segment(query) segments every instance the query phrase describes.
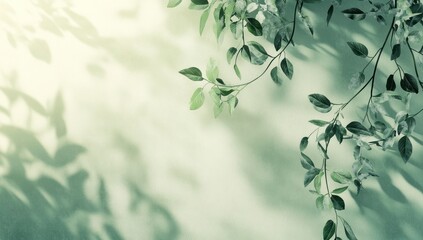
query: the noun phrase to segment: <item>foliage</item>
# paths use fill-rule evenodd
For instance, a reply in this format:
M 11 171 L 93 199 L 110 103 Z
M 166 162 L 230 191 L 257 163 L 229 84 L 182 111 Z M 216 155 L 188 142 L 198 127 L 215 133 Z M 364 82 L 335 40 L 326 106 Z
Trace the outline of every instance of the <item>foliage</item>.
M 315 110 L 324 114 L 333 112 L 333 117 L 328 120 L 314 119 L 309 122 L 316 125 L 316 129 L 300 141 L 300 156 L 301 164 L 306 171 L 304 179 L 304 186 L 314 183 L 310 192 L 316 195 L 316 207 L 334 210 L 334 219 L 328 220 L 323 229 L 323 239 L 341 239 L 338 228 L 342 222 L 346 238 L 351 240 L 357 238 L 348 222 L 339 213 L 347 207 L 340 194 L 351 188 L 355 188 L 358 195 L 366 178 L 378 176 L 371 159 L 366 157 L 366 152 L 374 148 L 383 150 L 392 149 L 396 150 L 406 164 L 411 159 L 415 142 L 413 133 L 417 123 L 417 117 L 423 110 L 414 110 L 422 100 L 419 94 L 423 87 L 422 75 L 423 53 L 423 4 L 421 0 L 353 1 L 346 4 L 341 0 L 324 1 L 320 0 L 298 0 L 294 1 L 278 0 L 191 0 L 188 8 L 203 11 L 200 20 L 200 35 L 211 12 L 216 38 L 220 39 L 224 31 L 229 31 L 239 45 L 228 48 L 226 54 L 228 64 L 232 65 L 236 76 L 240 79 L 244 78 L 238 64 L 243 60 L 254 65 L 263 65 L 263 70 L 250 80 L 237 84 L 229 84 L 221 78 L 215 63 L 208 63 L 205 77 L 199 68 L 190 67 L 179 72 L 193 81 L 205 83 L 202 87 L 196 89 L 190 103 L 192 110 L 200 108 L 204 102 L 206 87 L 214 105 L 214 116 L 218 117 L 226 106 L 231 114 L 239 103 L 238 95 L 246 87 L 268 74 L 275 84 L 281 85 L 284 79 L 292 79 L 296 69 L 289 58 L 289 47 L 296 47 L 294 42 L 297 31 L 301 31 L 299 23 L 303 24 L 305 30 L 314 35 L 313 24 L 303 10 L 311 3 L 327 8 L 326 16 L 321 16 L 330 27 L 332 16 L 338 12 L 352 21 L 348 24 L 359 24 L 373 17 L 380 25 L 379 34 L 384 36 L 383 41 L 374 43 L 379 46 L 376 50 L 370 49 L 364 44 L 356 41 L 349 41 L 345 44 L 351 54 L 364 61 L 364 67 L 356 72 L 350 80 L 351 97 L 343 103 L 336 103 L 321 93 L 312 93 L 307 97 Z M 337 141 L 341 144 L 347 140 L 354 143 L 353 155 L 354 161 L 350 170 L 334 171 L 328 168 L 330 142 Z M 362 118 L 348 121 L 343 115 L 347 108 L 365 90 L 369 91 L 367 103 Z M 321 163 L 319 168 L 305 152 L 313 135 L 315 136 L 314 144 L 320 153 Z M 387 72 L 380 67 L 380 61 L 385 58 L 395 66 Z M 167 7 L 176 7 L 182 0 L 174 1 L 170 0 Z M 378 92 L 376 84 L 382 82 L 387 88 Z M 392 112 L 391 104 L 400 105 Z M 273 46 L 266 49 L 267 41 Z M 331 185 L 339 186 L 332 190 Z

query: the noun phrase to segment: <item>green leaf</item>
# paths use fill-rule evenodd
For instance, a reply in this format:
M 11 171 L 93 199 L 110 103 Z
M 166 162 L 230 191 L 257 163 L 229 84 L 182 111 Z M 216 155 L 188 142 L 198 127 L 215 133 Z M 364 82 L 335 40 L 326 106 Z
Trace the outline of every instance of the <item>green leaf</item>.
M 333 202 L 334 209 L 339 210 L 344 210 L 345 208 L 345 203 L 344 201 L 340 196 L 336 195 L 332 195 L 331 198 L 332 204 Z
M 224 106 L 221 102 L 220 104 L 215 104 L 213 109 L 214 115 L 215 119 L 216 118 L 222 113 Z
M 373 134 L 370 131 L 359 122 L 355 121 L 349 123 L 346 127 L 347 130 L 354 134 L 359 135 L 365 135 L 370 136 Z
M 305 187 L 311 183 L 314 179 L 320 172 L 320 169 L 314 168 L 310 169 L 310 170 L 306 172 L 304 179 L 304 187 Z
M 190 103 L 190 110 L 195 110 L 199 108 L 203 105 L 205 98 L 202 88 L 197 88 L 194 92 L 191 98 Z
M 247 25 L 246 25 L 249 32 L 253 34 L 255 36 L 262 36 L 263 32 L 263 28 L 259 21 L 258 21 L 254 18 L 247 18 L 246 21 L 247 21 Z
M 50 121 L 53 126 L 54 126 L 56 134 L 57 137 L 60 138 L 66 135 L 67 131 L 66 122 L 65 124 L 64 117 L 64 109 L 65 111 L 64 104 L 62 95 L 60 92 L 56 95 L 55 99 L 51 113 L 50 117 Z
M 177 6 L 183 1 L 181 0 L 169 0 L 168 3 L 167 7 L 170 8 L 172 8 Z
M 184 69 L 178 72 L 181 74 L 194 81 L 201 81 L 205 78 L 202 77 L 202 73 L 198 68 L 194 67 L 189 67 L 191 68 Z
M 403 78 L 400 82 L 400 85 L 403 90 L 407 92 L 416 93 L 416 95 L 419 91 L 418 87 L 418 83 L 415 77 L 407 73 L 405 73 Z
M 252 58 L 251 57 L 251 53 L 249 47 L 250 46 L 244 45 L 241 49 L 241 50 L 243 54 L 244 52 L 251 63 Z
M 281 62 L 281 68 L 285 75 L 290 79 L 292 79 L 293 73 L 294 71 L 292 63 L 286 58 L 284 58 Z
M 199 30 L 201 36 L 202 34 L 208 19 L 210 12 L 210 8 L 207 8 L 202 14 L 200 18 L 200 21 Z
M 259 43 L 254 41 L 251 41 L 247 43 L 249 44 L 247 45 L 251 46 L 259 52 L 264 55 L 268 55 L 268 54 L 264 47 Z
M 300 159 L 302 167 L 308 170 L 310 170 L 314 168 L 315 168 L 315 166 L 313 162 L 306 154 L 302 153 L 301 152 L 301 157 Z
M 315 203 L 317 208 L 321 210 L 325 209 L 324 208 L 324 204 L 323 203 L 324 199 L 324 195 L 321 195 L 317 197 Z
M 413 148 L 412 144 L 410 140 L 407 136 L 404 136 L 399 140 L 398 145 L 398 149 L 401 156 L 405 163 L 407 163 L 410 158 L 412 154 Z
M 283 79 L 282 71 L 277 66 L 273 68 L 270 73 L 271 77 L 271 78 L 275 84 L 280 85 L 278 86 L 282 85 Z
M 322 127 L 328 124 L 329 124 L 329 122 L 322 120 L 312 119 L 314 120 L 309 120 L 309 122 L 319 127 Z
M 334 9 L 334 7 L 335 6 L 331 5 L 328 10 L 327 13 L 326 21 L 327 25 L 328 25 L 332 17 Z
M 395 44 L 392 49 L 391 58 L 391 60 L 395 60 L 396 59 L 400 56 L 401 52 L 401 45 L 399 44 Z
M 54 160 L 51 165 L 55 166 L 56 167 L 62 167 L 72 162 L 77 159 L 78 156 L 86 151 L 86 148 L 80 145 L 76 144 L 69 143 L 64 145 L 63 145 L 58 148 L 54 156 Z
M 221 104 L 222 100 L 221 102 L 221 92 L 218 87 L 215 86 L 210 89 L 209 94 L 211 98 L 215 105 L 217 105 Z
M 355 55 L 365 58 L 368 56 L 368 50 L 366 46 L 360 43 L 356 42 L 347 42 L 348 45 Z
M 307 148 L 308 144 L 308 137 L 303 137 L 300 142 L 300 151 L 302 152 Z
M 332 193 L 335 194 L 340 194 L 347 190 L 348 188 L 348 186 L 344 186 L 346 187 L 341 187 L 333 190 Z
M 341 217 L 339 217 L 341 220 L 344 227 L 344 230 L 346 235 L 349 240 L 357 240 L 357 238 L 354 233 L 351 227 L 346 220 Z
M 390 76 L 389 74 L 386 84 L 386 90 L 389 91 L 395 91 L 396 87 L 396 84 L 394 79 L 394 75 L 392 73 Z
M 239 101 L 237 97 L 232 95 L 230 95 L 227 101 L 228 103 L 229 109 L 229 113 L 232 114 L 237 106 Z
M 211 59 L 210 59 L 207 65 L 206 71 L 206 75 L 209 81 L 212 82 L 216 82 L 216 80 L 219 74 L 219 70 L 216 64 L 215 60 Z
M 314 179 L 314 187 L 317 193 L 320 193 L 321 187 L 321 182 L 323 174 L 322 170 Z
M 325 113 L 329 112 L 332 108 L 331 102 L 330 101 L 326 96 L 319 94 L 310 94 L 308 97 L 310 102 L 311 102 L 316 110 L 320 112 Z
M 205 5 L 209 4 L 208 0 L 191 0 L 192 3 L 196 5 Z
M 236 63 L 234 66 L 234 70 L 238 78 L 241 79 L 241 74 L 239 69 Z
M 336 228 L 336 224 L 331 220 L 328 220 L 325 225 L 323 229 L 323 239 L 326 240 L 330 240 L 330 239 L 335 233 Z
M 342 11 L 342 12 L 346 17 L 351 19 L 354 20 L 358 21 L 363 20 L 366 16 L 366 15 L 361 9 L 355 8 L 350 8 Z
M 51 163 L 51 158 L 49 154 L 44 147 L 40 142 L 35 136 L 34 134 L 24 129 L 12 126 L 6 125 L 0 126 L 0 132 L 7 137 L 18 147 L 27 149 L 33 156 L 47 163 Z
M 282 45 L 282 41 L 284 34 L 285 33 L 281 30 L 279 30 L 275 35 L 273 43 L 276 51 L 279 51 Z
M 233 47 L 232 47 L 228 49 L 226 56 L 227 56 L 227 60 L 228 64 L 230 64 L 233 58 L 237 51 L 237 48 Z
M 332 180 L 338 183 L 342 184 L 346 184 L 352 181 L 352 177 L 350 173 L 348 172 L 341 172 L 337 171 L 339 172 L 332 172 L 331 175 Z

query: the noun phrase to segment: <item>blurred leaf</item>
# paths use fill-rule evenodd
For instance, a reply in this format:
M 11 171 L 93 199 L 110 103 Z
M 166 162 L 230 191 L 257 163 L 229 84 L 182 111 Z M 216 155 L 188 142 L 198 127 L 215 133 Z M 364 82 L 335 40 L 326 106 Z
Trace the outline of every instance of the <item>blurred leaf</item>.
M 352 179 L 352 177 L 350 173 L 348 172 L 343 172 L 337 171 L 339 172 L 332 172 L 331 175 L 332 180 L 338 183 L 344 184 L 349 183 Z
M 328 10 L 327 13 L 326 21 L 327 25 L 328 25 L 332 17 L 334 9 L 334 7 L 335 6 L 331 5 Z
M 99 186 L 98 190 L 98 194 L 100 202 L 100 207 L 104 213 L 110 213 L 109 202 L 108 198 L 109 198 L 107 190 L 104 179 L 102 178 L 100 178 Z
M 115 227 L 107 223 L 103 225 L 103 226 L 106 232 L 110 239 L 111 240 L 124 240 L 124 239 L 119 232 Z
M 82 146 L 77 144 L 67 143 L 67 144 L 60 146 L 57 150 L 54 157 L 54 161 L 52 163 L 53 166 L 58 167 L 62 167 L 72 162 L 77 159 L 78 156 L 86 151 L 86 148 Z
M 59 138 L 65 136 L 67 133 L 67 129 L 66 124 L 64 120 L 64 104 L 62 94 L 59 92 L 56 96 L 52 109 L 52 111 L 50 117 L 50 121 L 52 125 L 53 125 L 55 129 L 56 135 Z
M 200 19 L 200 23 L 199 30 L 201 36 L 202 34 L 208 19 L 210 12 L 210 8 L 207 8 L 202 14 Z
M 361 9 L 355 8 L 350 8 L 342 11 L 342 12 L 346 17 L 351 19 L 354 20 L 358 21 L 363 20 L 366 16 L 366 15 Z
M 32 56 L 39 60 L 49 63 L 51 62 L 51 54 L 50 49 L 46 41 L 41 39 L 35 39 L 31 41 L 28 46 L 30 52 Z
M 26 149 L 35 157 L 47 163 L 51 163 L 52 161 L 50 156 L 42 144 L 38 140 L 34 135 L 34 134 L 24 129 L 12 126 L 4 125 L 0 127 L 0 132 L 10 139 L 16 146 L 21 147 Z
M 181 0 L 169 0 L 168 3 L 167 7 L 170 8 L 172 8 L 177 6 L 183 1 Z

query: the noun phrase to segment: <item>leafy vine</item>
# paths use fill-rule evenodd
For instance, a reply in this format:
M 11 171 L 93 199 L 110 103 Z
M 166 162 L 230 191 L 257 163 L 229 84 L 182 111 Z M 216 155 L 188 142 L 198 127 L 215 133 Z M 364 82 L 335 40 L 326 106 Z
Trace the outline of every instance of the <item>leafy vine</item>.
M 300 140 L 300 163 L 305 170 L 304 187 L 313 182 L 314 188 L 309 191 L 316 196 L 316 206 L 321 209 L 333 209 L 334 217 L 328 220 L 323 228 L 323 240 L 341 239 L 338 227 L 342 224 L 346 237 L 351 240 L 357 239 L 351 226 L 340 214 L 346 204 L 340 194 L 351 188 L 355 188 L 358 195 L 366 178 L 378 176 L 371 159 L 366 157 L 366 152 L 376 148 L 384 150 L 397 148 L 399 154 L 406 164 L 413 154 L 413 133 L 417 122 L 416 118 L 423 110 L 412 111 L 414 106 L 421 99 L 416 99 L 423 85 L 423 81 L 420 77 L 422 69 L 418 64 L 423 64 L 423 4 L 421 0 L 391 0 L 384 2 L 367 0 L 340 11 L 345 17 L 357 22 L 373 17 L 381 24 L 384 37 L 376 51 L 372 55 L 364 43 L 351 41 L 346 43 L 354 55 L 366 61 L 364 67 L 352 76 L 349 87 L 356 92 L 344 103 L 333 103 L 327 96 L 317 93 L 309 94 L 308 99 L 316 111 L 323 113 L 335 112 L 332 119 L 328 120 L 312 119 L 310 123 L 316 125 L 316 129 Z M 207 65 L 205 77 L 199 68 L 192 67 L 181 70 L 181 74 L 194 81 L 205 82 L 204 86 L 197 88 L 191 98 L 190 109 L 195 110 L 203 105 L 205 98 L 205 88 L 210 87 L 209 94 L 214 103 L 214 115 L 219 117 L 226 104 L 231 115 L 239 103 L 238 94 L 248 86 L 269 73 L 271 79 L 280 86 L 284 78 L 292 79 L 295 68 L 287 56 L 288 47 L 295 47 L 294 39 L 301 21 L 312 36 L 315 31 L 309 17 L 303 12 L 303 7 L 308 4 L 326 4 L 324 0 L 298 0 L 290 2 L 285 0 L 197 0 L 191 0 L 189 8 L 203 11 L 200 20 L 200 35 L 203 31 L 210 12 L 214 13 L 216 36 L 219 39 L 223 30 L 228 29 L 239 42 L 238 46 L 230 47 L 226 53 L 228 64 L 232 64 L 236 76 L 241 79 L 242 75 L 238 66 L 239 56 L 254 65 L 263 65 L 263 70 L 255 77 L 248 81 L 238 84 L 228 84 L 220 78 L 218 68 L 212 61 Z M 353 152 L 354 161 L 350 171 L 332 171 L 329 167 L 329 146 L 334 137 L 340 143 L 351 140 L 355 146 Z M 366 90 L 370 91 L 362 118 L 350 122 L 344 126 L 344 110 L 359 96 Z M 381 82 L 384 72 L 380 66 L 380 61 L 387 57 L 395 66 L 386 79 L 385 89 L 381 91 L 376 88 L 376 83 Z M 315 144 L 321 155 L 321 166 L 317 167 L 314 161 L 305 152 L 313 135 L 315 136 Z M 342 0 L 334 0 L 329 2 L 325 20 L 328 26 L 336 10 L 342 7 Z M 248 36 L 261 37 L 272 43 L 276 53 L 272 55 L 269 50 L 257 41 L 246 41 Z M 389 113 L 386 109 L 387 105 L 394 102 L 401 107 L 399 112 Z M 168 7 L 177 7 L 183 0 L 169 0 Z M 331 181 L 341 186 L 331 190 Z M 396 88 L 398 80 L 401 88 Z

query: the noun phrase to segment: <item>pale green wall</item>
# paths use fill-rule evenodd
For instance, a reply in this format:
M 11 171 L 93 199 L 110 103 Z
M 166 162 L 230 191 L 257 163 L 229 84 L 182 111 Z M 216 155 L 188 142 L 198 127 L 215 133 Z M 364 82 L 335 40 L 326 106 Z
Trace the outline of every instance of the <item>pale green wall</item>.
M 351 74 L 363 64 L 348 56 L 344 44 L 350 36 L 365 42 L 369 40 L 335 25 L 330 29 L 317 26 L 317 40 L 324 42 L 315 46 L 307 34 L 301 33 L 298 38 L 298 48 L 290 52 L 295 68 L 295 77 L 279 88 L 268 78 L 264 78 L 241 94 L 239 107 L 231 117 L 226 113 L 214 120 L 210 101 L 200 110 L 193 112 L 188 107 L 189 97 L 197 86 L 177 73 L 180 69 L 191 66 L 205 67 L 210 56 L 216 59 L 224 75 L 237 81 L 225 62 L 225 53 L 229 42 L 217 44 L 210 32 L 201 37 L 198 33 L 198 13 L 186 9 L 186 4 L 176 9 L 166 9 L 164 0 L 132 0 L 110 1 L 99 0 L 51 1 L 58 11 L 46 9 L 24 0 L 2 0 L 0 7 L 1 42 L 0 71 L 6 75 L 15 72 L 20 87 L 45 103 L 50 101 L 59 88 L 63 92 L 67 109 L 66 114 L 70 136 L 90 149 L 80 160 L 84 165 L 105 177 L 116 225 L 126 239 L 274 240 L 279 239 L 320 239 L 322 226 L 331 213 L 315 210 L 313 196 L 302 186 L 303 172 L 298 159 L 298 142 L 301 137 L 314 129 L 307 120 L 323 116 L 314 111 L 307 100 L 307 94 L 320 91 L 342 101 L 352 94 L 344 96 Z M 361 239 L 419 239 L 423 234 L 423 195 L 421 147 L 416 145 L 416 153 L 410 163 L 405 165 L 394 155 L 375 151 L 374 155 L 381 177 L 367 181 L 360 196 L 346 194 L 347 210 L 344 214 Z M 129 211 L 127 207 L 130 196 L 124 185 L 129 181 L 134 182 L 171 213 L 179 229 L 178 239 L 173 233 L 166 237 L 153 237 L 153 220 L 159 222 L 141 209 Z M 351 147 L 346 145 L 334 150 L 330 163 L 332 168 L 349 167 L 353 161 Z M 378 40 L 373 26 L 354 29 Z M 243 70 L 245 76 L 253 76 L 258 72 L 246 65 Z M 340 16 L 334 16 L 334 20 L 349 23 Z M 15 40 L 17 46 L 11 46 L 10 37 Z M 349 116 L 356 116 L 354 109 Z

